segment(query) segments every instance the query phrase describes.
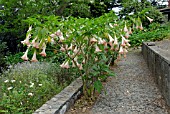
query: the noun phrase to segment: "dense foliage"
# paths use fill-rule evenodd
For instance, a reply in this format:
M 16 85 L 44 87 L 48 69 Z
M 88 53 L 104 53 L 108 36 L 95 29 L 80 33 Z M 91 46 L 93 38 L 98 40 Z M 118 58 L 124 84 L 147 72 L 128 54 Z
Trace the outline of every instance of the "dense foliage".
M 10 113 L 17 114 L 22 113 L 31 114 L 48 100 L 52 97 L 58 93 L 66 86 L 76 78 L 77 76 L 78 75 L 74 74 L 73 69 L 69 69 L 69 70 L 60 68 L 59 64 L 46 63 L 46 62 L 39 63 L 35 63 L 23 62 L 25 63 L 17 64 L 13 67 L 9 68 L 9 70 L 2 73 L 4 74 L 0 77 L 0 113 Z

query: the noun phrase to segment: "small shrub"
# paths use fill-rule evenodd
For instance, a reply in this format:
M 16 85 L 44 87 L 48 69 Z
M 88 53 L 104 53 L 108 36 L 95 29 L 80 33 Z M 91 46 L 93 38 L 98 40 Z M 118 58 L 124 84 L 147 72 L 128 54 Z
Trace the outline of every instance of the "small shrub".
M 40 62 L 36 63 L 23 62 L 25 63 L 20 63 L 16 65 L 4 72 L 0 78 L 0 112 L 12 113 L 16 114 L 21 113 L 25 113 L 30 114 L 38 108 L 53 96 L 58 93 L 66 86 L 75 78 L 76 78 L 76 74 L 72 73 L 71 69 L 67 70 L 66 69 L 64 70 L 60 68 L 58 64 L 46 63 L 47 62 L 39 63 Z

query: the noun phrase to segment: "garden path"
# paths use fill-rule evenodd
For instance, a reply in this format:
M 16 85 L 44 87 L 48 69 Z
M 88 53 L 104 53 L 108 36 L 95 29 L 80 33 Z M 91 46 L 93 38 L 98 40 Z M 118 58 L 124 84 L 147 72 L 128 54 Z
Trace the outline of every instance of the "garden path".
M 113 68 L 114 72 L 116 73 L 116 77 L 109 77 L 107 84 L 105 86 L 105 91 L 102 91 L 97 101 L 93 107 L 90 112 L 90 114 L 168 114 L 168 110 L 169 111 L 163 98 L 161 95 L 160 91 L 158 90 L 157 86 L 154 82 L 154 78 L 152 77 L 150 72 L 144 60 L 140 49 L 135 49 L 137 50 L 132 50 L 128 53 L 127 58 L 123 59 L 118 63 L 116 68 Z

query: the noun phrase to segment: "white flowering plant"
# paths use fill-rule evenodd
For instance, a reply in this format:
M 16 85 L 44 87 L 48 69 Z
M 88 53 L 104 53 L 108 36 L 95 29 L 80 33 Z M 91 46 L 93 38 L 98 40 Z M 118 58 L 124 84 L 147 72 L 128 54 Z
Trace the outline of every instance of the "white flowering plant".
M 102 84 L 101 80 L 105 79 L 108 76 L 114 76 L 114 73 L 110 70 L 109 66 L 110 64 L 120 60 L 121 57 L 126 57 L 127 50 L 130 46 L 128 39 L 134 29 L 143 30 L 142 23 L 139 18 L 135 19 L 130 18 L 129 20 L 119 20 L 117 16 L 112 11 L 98 18 L 93 19 L 83 18 L 79 18 L 79 19 L 71 17 L 64 19 L 59 20 L 59 18 L 54 16 L 42 18 L 39 20 L 36 18 L 30 18 L 26 21 L 31 24 L 27 33 L 26 39 L 24 41 L 20 42 L 28 47 L 25 53 L 21 58 L 26 61 L 30 59 L 27 56 L 28 51 L 32 49 L 34 52 L 31 61 L 34 62 L 38 61 L 36 57 L 38 53 L 44 57 L 46 56 L 46 46 L 50 44 L 55 46 L 59 53 L 65 54 L 64 60 L 60 67 L 64 69 L 68 69 L 73 67 L 78 69 L 83 81 L 83 92 L 86 98 L 92 100 L 94 99 L 94 94 L 96 90 L 100 92 L 102 88 Z
M 0 113 L 8 113 L 17 114 L 22 113 L 31 114 L 37 109 L 45 103 L 45 102 L 58 93 L 72 81 L 72 80 L 77 77 L 67 69 L 64 70 L 60 68 L 59 64 L 49 63 L 44 62 L 40 63 L 40 62 L 33 63 L 27 62 L 23 62 L 25 63 L 19 63 L 12 67 L 7 71 L 3 72 L 1 76 L 0 77 Z M 72 75 L 72 77 L 69 76 Z

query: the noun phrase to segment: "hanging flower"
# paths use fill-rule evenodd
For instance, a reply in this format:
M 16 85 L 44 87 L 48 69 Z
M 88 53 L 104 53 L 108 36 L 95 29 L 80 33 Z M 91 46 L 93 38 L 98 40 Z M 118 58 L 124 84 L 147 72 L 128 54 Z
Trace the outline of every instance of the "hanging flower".
M 64 65 L 64 68 L 68 69 L 69 68 L 70 68 L 68 60 Z
M 72 62 L 72 66 L 73 68 L 76 67 L 73 61 Z
M 79 70 L 83 70 L 82 64 L 78 65 L 79 68 Z
M 32 26 L 29 26 L 29 28 L 27 32 L 30 32 L 32 30 Z
M 54 33 L 59 37 L 63 36 L 63 34 L 60 30 L 56 30 L 58 31 Z
M 73 48 L 72 42 L 70 46 L 68 49 L 68 50 L 72 50 Z
M 143 30 L 142 22 L 139 27 L 140 30 Z
M 44 57 L 46 56 L 46 51 L 45 53 L 46 48 L 46 44 L 44 42 L 43 45 L 43 49 L 41 53 L 39 54 Z
M 62 42 L 66 39 L 62 36 L 59 36 L 60 40 L 59 38 L 59 42 Z
M 83 59 L 82 63 L 85 64 L 85 59 Z
M 90 39 L 91 44 L 92 43 L 96 43 L 97 41 L 94 37 Z
M 28 61 L 28 55 L 27 57 L 29 49 L 28 47 L 26 51 L 24 54 L 21 58 L 26 61 Z
M 35 50 L 31 61 L 33 62 L 37 62 L 38 61 L 36 57 L 36 50 Z
M 124 53 L 122 45 L 121 47 L 120 45 L 119 54 L 123 54 Z
M 99 52 L 103 51 L 102 50 L 101 51 L 97 45 L 96 44 L 95 53 Z
M 70 68 L 68 60 L 67 62 L 63 62 L 60 66 L 62 68 L 66 68 L 66 69 Z
M 147 19 L 151 22 L 150 23 L 154 20 L 153 19 L 147 16 L 146 15 Z
M 109 45 L 112 46 L 114 41 L 114 40 L 108 33 L 109 39 Z
M 37 37 L 33 39 L 31 43 L 33 47 L 38 48 L 39 48 L 39 42 L 37 41 L 36 43 Z
M 55 38 L 56 36 L 56 34 L 51 34 L 50 37 Z
M 129 32 L 126 32 L 125 37 L 125 38 L 129 38 Z
M 77 45 L 73 51 L 76 55 L 78 52 L 78 50 Z
M 125 22 L 124 31 L 124 32 L 128 32 L 128 30 Z
M 130 26 L 129 31 L 129 35 L 132 34 L 132 28 Z
M 114 45 L 118 45 L 118 40 L 115 34 L 114 41 Z
M 63 47 L 63 44 L 60 49 L 60 50 L 64 52 L 65 51 L 67 50 Z
M 25 37 L 27 38 L 23 41 L 21 41 L 22 44 L 26 44 L 29 48 L 30 45 L 29 38 L 30 40 L 31 34 L 29 34 Z

